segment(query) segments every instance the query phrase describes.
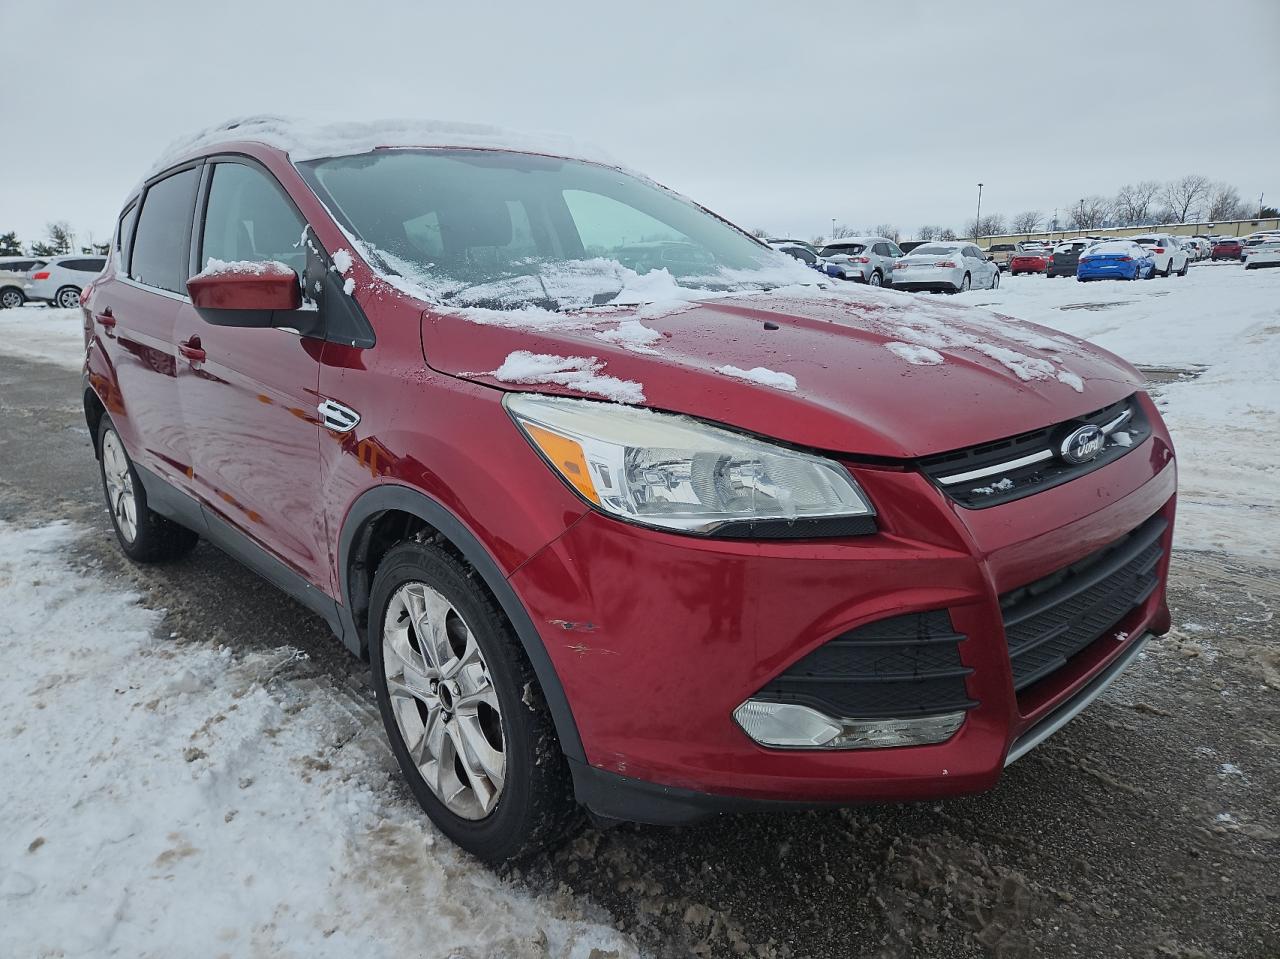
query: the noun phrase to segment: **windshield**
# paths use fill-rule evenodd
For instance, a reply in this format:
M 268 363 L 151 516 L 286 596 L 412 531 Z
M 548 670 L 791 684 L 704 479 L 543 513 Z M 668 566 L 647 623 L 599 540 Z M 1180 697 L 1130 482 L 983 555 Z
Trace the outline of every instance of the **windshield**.
M 631 291 L 619 295 L 640 276 L 655 274 L 640 283 L 644 290 L 663 285 L 714 291 L 766 289 L 789 283 L 812 282 L 812 271 L 763 245 L 678 196 L 624 172 L 590 163 L 499 151 L 405 149 L 318 160 L 299 165 L 303 175 L 387 271 L 401 275 L 445 303 L 509 310 L 532 305 L 558 309 L 636 301 Z

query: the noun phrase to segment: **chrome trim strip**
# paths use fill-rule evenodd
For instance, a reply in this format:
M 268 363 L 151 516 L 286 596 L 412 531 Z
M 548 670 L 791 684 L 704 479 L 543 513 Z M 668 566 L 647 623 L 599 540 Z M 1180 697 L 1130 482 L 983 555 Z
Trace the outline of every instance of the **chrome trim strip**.
M 186 303 L 191 303 L 191 297 L 156 287 L 147 285 L 117 272 L 113 278 L 128 286 L 151 293 Z
M 1129 419 L 1132 414 L 1132 409 L 1127 409 L 1109 423 L 1100 427 L 1104 435 L 1108 435 Z
M 937 482 L 943 485 L 949 485 L 990 476 L 1002 472 L 1019 468 L 1053 458 L 1053 451 L 1046 449 L 1039 452 L 990 466 L 937 478 Z M 1108 435 L 1116 430 L 1132 416 L 1133 412 L 1131 408 L 1124 411 L 1108 423 L 1100 427 L 1103 434 Z
M 1066 725 L 1093 702 L 1131 663 L 1140 653 L 1150 638 L 1150 633 L 1144 633 L 1131 643 L 1129 648 L 1069 701 L 1013 743 L 1004 762 L 1006 768 Z
M 962 482 L 983 477 L 1033 464 L 1053 457 L 1053 452 L 1047 449 L 1012 460 L 986 467 L 938 478 L 937 482 L 944 485 L 951 485 Z

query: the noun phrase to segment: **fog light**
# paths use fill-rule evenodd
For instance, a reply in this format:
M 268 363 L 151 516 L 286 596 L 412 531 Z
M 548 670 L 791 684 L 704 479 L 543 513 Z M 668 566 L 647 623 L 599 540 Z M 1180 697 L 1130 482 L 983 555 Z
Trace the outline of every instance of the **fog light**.
M 734 718 L 747 735 L 762 745 L 783 748 L 859 749 L 931 744 L 947 740 L 960 728 L 965 716 L 964 711 L 914 718 L 886 718 L 882 719 L 834 718 L 804 705 L 747 700 L 734 711 Z

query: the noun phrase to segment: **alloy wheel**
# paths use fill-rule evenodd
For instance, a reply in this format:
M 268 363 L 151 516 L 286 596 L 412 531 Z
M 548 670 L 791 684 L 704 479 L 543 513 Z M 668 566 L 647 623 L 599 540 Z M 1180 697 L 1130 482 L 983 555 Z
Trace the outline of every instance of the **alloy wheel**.
M 869 285 L 876 287 L 878 287 L 882 285 L 881 275 L 877 272 L 873 272 L 868 281 Z
M 473 634 L 453 605 L 434 589 L 422 582 L 408 582 L 397 588 L 388 605 L 382 632 L 383 665 L 392 708 L 404 745 L 430 791 L 454 814 L 469 820 L 483 819 L 494 810 L 502 793 L 507 768 L 500 705 L 489 669 Z
M 23 296 L 15 290 L 5 290 L 0 296 L 0 308 L 11 309 L 20 307 L 23 303 Z
M 102 442 L 102 467 L 107 493 L 109 507 L 122 537 L 131 544 L 137 536 L 137 503 L 128 459 L 117 434 L 112 430 L 104 434 Z
M 79 292 L 70 288 L 65 288 L 57 293 L 57 302 L 59 307 L 66 309 L 74 308 L 79 305 Z

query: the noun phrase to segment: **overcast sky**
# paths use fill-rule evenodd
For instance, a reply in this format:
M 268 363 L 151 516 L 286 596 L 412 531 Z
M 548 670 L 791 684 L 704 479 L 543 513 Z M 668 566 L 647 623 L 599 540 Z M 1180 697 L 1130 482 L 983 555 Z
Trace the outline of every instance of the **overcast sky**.
M 174 138 L 232 116 L 266 112 L 326 120 L 413 116 L 488 122 L 524 130 L 561 132 L 590 142 L 746 227 L 806 236 L 829 232 L 832 217 L 859 228 L 892 222 L 908 236 L 923 222 L 960 228 L 974 213 L 977 183 L 982 180 L 984 212 L 1052 211 L 1087 193 L 1112 193 L 1124 182 L 1197 173 L 1232 182 L 1250 202 L 1280 203 L 1280 0 L 1037 3 L 895 0 L 859 4 L 725 1 L 411 3 L 307 2 L 70 2 L 54 0 L 5 16 L 7 101 L 0 143 L 0 233 L 15 228 L 24 241 L 41 238 L 48 220 L 68 219 L 83 241 L 108 235 L 125 193 Z

